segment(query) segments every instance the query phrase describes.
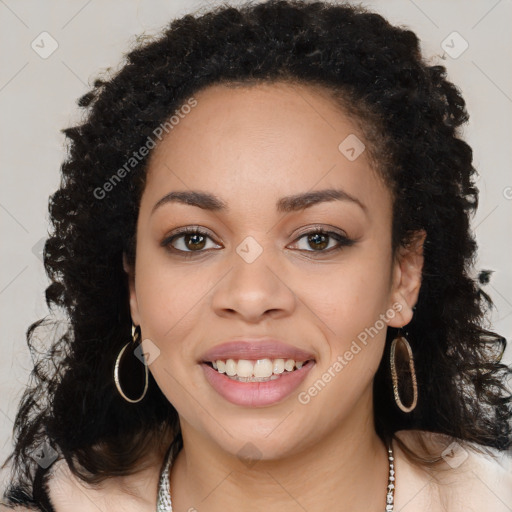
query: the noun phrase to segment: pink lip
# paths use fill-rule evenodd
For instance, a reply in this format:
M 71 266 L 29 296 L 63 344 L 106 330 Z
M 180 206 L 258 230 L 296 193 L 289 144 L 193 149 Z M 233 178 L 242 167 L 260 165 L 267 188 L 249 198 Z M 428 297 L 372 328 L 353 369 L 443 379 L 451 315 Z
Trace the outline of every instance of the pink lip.
M 274 404 L 282 400 L 291 394 L 303 381 L 315 363 L 312 359 L 301 368 L 290 372 L 284 371 L 278 379 L 264 382 L 242 382 L 230 379 L 227 375 L 218 372 L 206 363 L 202 363 L 201 366 L 205 374 L 206 379 L 215 390 L 224 398 L 235 405 L 253 407 L 261 407 Z
M 265 358 L 276 359 L 276 358 L 293 359 L 296 361 L 305 361 L 315 359 L 312 354 L 287 344 L 274 339 L 266 338 L 258 341 L 241 340 L 237 340 L 221 344 L 210 349 L 201 357 L 200 362 L 209 362 L 219 360 L 233 359 L 237 360 L 241 359 L 254 360 Z

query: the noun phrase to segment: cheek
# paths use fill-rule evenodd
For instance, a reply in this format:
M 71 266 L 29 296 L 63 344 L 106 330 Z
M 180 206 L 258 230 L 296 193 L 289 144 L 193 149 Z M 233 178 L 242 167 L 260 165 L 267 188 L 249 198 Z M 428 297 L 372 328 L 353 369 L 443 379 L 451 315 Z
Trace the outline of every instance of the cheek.
M 152 253 L 149 259 L 142 249 L 137 261 L 136 282 L 137 298 L 142 327 L 142 338 L 151 340 L 159 350 L 158 355 L 150 365 L 149 369 L 159 387 L 167 398 L 180 413 L 194 410 L 188 394 L 183 392 L 184 388 L 190 392 L 199 375 L 194 372 L 202 370 L 189 362 L 194 359 L 193 349 L 198 337 L 198 328 L 201 324 L 201 318 L 197 316 L 202 307 L 201 302 L 208 299 L 208 281 L 199 279 L 198 274 L 180 267 L 174 267 L 161 261 Z
M 147 244 L 141 243 L 141 248 L 137 255 L 135 286 L 139 311 L 143 330 L 142 334 L 156 343 L 162 351 L 174 352 L 181 350 L 185 343 L 177 343 L 177 339 L 183 342 L 187 332 L 191 332 L 197 323 L 196 311 L 201 307 L 201 300 L 207 300 L 208 290 L 212 286 L 207 279 L 199 279 L 197 269 L 194 273 L 192 266 L 171 264 L 166 256 L 165 251 L 151 247 Z
M 312 415 L 321 414 L 326 424 L 338 421 L 356 407 L 371 409 L 369 389 L 382 358 L 387 327 L 387 321 L 395 315 L 396 311 L 389 307 L 389 290 L 390 267 L 387 260 L 376 261 L 372 256 L 367 258 L 361 257 L 345 264 L 321 279 L 324 285 L 320 290 L 311 284 L 304 294 L 310 298 L 309 306 L 321 320 L 319 324 L 325 339 L 314 381 L 304 388 L 300 400 L 312 407 Z
M 175 351 L 180 349 L 180 345 L 185 342 L 186 335 L 197 327 L 198 319 L 194 309 L 200 308 L 200 301 L 205 299 L 207 292 L 207 287 L 199 286 L 189 286 L 186 280 L 174 279 L 168 283 L 160 277 L 156 280 L 147 279 L 137 292 L 141 322 L 143 326 L 143 337 L 151 339 L 160 346 L 161 350 Z M 178 340 L 183 343 L 178 344 Z
M 356 336 L 362 330 L 374 324 L 386 310 L 389 304 L 390 291 L 390 258 L 386 258 L 383 252 L 363 248 L 359 248 L 339 264 L 314 271 L 310 271 L 307 279 L 302 287 L 302 295 L 308 302 L 308 306 L 323 319 L 332 332 L 331 337 L 336 336 L 345 341 Z M 374 256 L 380 253 L 380 257 Z

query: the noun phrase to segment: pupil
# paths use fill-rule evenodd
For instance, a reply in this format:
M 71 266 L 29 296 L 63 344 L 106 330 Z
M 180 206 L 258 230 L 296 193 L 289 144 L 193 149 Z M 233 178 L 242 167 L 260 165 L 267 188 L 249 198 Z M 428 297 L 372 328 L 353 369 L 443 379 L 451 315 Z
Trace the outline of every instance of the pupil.
M 321 249 L 325 248 L 328 244 L 326 243 L 326 239 L 329 237 L 324 234 L 318 233 L 311 235 L 308 237 L 308 241 L 318 245 L 319 244 L 322 246 Z M 319 238 L 323 238 L 323 242 L 319 240 Z
M 192 248 L 197 248 L 201 249 L 204 245 L 204 236 L 199 234 L 188 234 L 187 236 L 186 234 L 187 247 Z M 203 245 L 202 244 L 199 248 L 196 244 L 198 243 L 197 238 L 203 239 L 202 243 Z M 193 239 L 195 239 L 192 243 L 192 247 L 189 242 Z

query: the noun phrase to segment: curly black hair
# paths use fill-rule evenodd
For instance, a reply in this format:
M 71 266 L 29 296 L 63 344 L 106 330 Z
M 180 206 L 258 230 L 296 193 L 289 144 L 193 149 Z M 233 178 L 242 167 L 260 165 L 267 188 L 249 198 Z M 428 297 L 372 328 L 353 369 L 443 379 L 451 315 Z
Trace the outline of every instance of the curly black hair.
M 51 282 L 45 291 L 48 308 L 65 312 L 65 331 L 55 336 L 39 354 L 33 338 L 37 330 L 62 324 L 47 317 L 33 323 L 26 332 L 29 349 L 38 357 L 19 407 L 14 425 L 15 449 L 5 463 L 12 461 L 13 479 L 5 494 L 10 503 L 38 502 L 32 488 L 40 470 L 32 454 L 45 441 L 68 463 L 75 476 L 94 484 L 110 476 L 131 474 L 143 468 L 144 454 L 182 443 L 177 413 L 151 377 L 146 398 L 135 406 L 121 399 L 113 383 L 112 373 L 117 354 L 131 336 L 127 275 L 121 266 L 124 253 L 132 266 L 135 260 L 135 230 L 149 154 L 143 157 L 137 152 L 192 95 L 213 84 L 233 86 L 278 82 L 309 85 L 326 89 L 344 112 L 357 120 L 367 140 L 369 152 L 393 194 L 393 251 L 410 243 L 416 232 L 426 231 L 422 284 L 413 319 L 406 329 L 414 354 L 420 400 L 414 412 L 406 415 L 395 405 L 387 360 L 396 329 L 388 328 L 384 356 L 374 379 L 375 430 L 384 442 L 394 439 L 418 465 L 430 463 L 406 447 L 394 434 L 400 430 L 421 430 L 441 433 L 502 451 L 511 445 L 512 397 L 504 385 L 510 369 L 500 361 L 507 342 L 484 322 L 492 301 L 471 276 L 477 248 L 469 224 L 478 202 L 471 147 L 460 138 L 459 127 L 469 119 L 459 88 L 447 80 L 445 66 L 427 64 L 420 52 L 418 37 L 408 29 L 392 25 L 381 16 L 359 6 L 288 0 L 234 6 L 223 5 L 174 20 L 157 36 L 137 41 L 120 69 L 95 80 L 94 87 L 77 102 L 87 112 L 84 123 L 62 130 L 70 142 L 59 189 L 49 198 L 49 211 L 53 230 L 44 247 L 44 265 Z M 107 190 L 104 186 L 136 153 L 139 157 L 133 166 Z

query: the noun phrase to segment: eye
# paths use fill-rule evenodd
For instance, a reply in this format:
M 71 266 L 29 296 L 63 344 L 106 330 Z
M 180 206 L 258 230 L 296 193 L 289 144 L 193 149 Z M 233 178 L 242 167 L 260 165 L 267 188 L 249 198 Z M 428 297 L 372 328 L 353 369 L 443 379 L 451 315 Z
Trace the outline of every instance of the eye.
M 163 240 L 160 245 L 167 248 L 171 253 L 185 257 L 192 257 L 206 252 L 213 247 L 206 247 L 209 240 L 214 242 L 209 233 L 199 227 L 192 226 L 181 229 Z M 314 249 L 299 248 L 301 251 L 313 253 L 322 253 L 322 254 L 335 252 L 345 247 L 353 245 L 354 241 L 341 233 L 326 230 L 321 227 L 316 227 L 304 233 L 300 237 L 296 239 L 295 243 L 305 239 L 307 245 Z M 214 247 L 220 247 L 215 243 Z
M 295 243 L 305 238 L 305 245 L 314 249 L 310 250 L 306 248 L 299 249 L 307 252 L 328 253 L 335 252 L 345 247 L 353 245 L 354 241 L 343 234 L 332 231 L 328 231 L 320 227 L 308 231 L 300 236 Z
M 161 242 L 161 246 L 167 247 L 170 251 L 187 257 L 194 255 L 191 253 L 203 253 L 208 240 L 212 240 L 208 232 L 205 231 L 198 227 L 188 227 L 180 230 L 176 233 L 166 238 Z

